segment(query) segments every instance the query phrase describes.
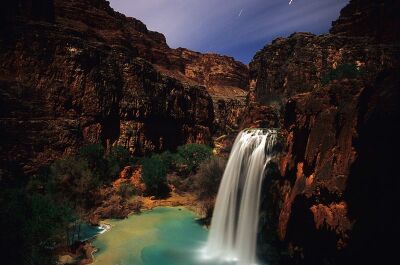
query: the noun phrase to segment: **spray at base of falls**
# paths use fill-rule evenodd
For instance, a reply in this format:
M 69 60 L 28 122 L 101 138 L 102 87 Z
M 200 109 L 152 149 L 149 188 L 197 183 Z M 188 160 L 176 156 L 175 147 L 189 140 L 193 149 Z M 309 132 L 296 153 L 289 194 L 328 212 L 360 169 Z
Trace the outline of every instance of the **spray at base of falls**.
M 217 197 L 211 224 L 210 232 L 206 246 L 203 250 L 206 257 L 210 259 L 217 259 L 224 262 L 234 262 L 238 265 L 252 265 L 257 263 L 256 254 L 257 233 L 258 227 L 261 188 L 266 166 L 272 158 L 274 154 L 274 148 L 277 142 L 277 132 L 274 130 L 256 129 L 250 129 L 240 132 L 235 141 L 226 167 L 222 178 Z

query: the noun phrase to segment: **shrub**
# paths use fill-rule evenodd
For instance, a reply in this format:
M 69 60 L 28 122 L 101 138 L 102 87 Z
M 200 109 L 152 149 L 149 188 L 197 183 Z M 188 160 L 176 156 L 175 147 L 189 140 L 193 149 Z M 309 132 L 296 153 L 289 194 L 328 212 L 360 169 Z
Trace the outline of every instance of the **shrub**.
M 114 178 L 118 177 L 119 174 L 124 167 L 131 164 L 134 164 L 135 161 L 128 150 L 122 146 L 113 146 L 110 152 L 107 156 L 108 166 L 108 174 Z
M 84 146 L 78 150 L 76 158 L 79 160 L 83 160 L 87 161 L 90 170 L 102 180 L 105 180 L 107 177 L 107 162 L 104 158 L 104 151 L 105 153 L 104 147 L 100 144 L 92 144 Z
M 218 191 L 219 186 L 226 164 L 226 159 L 220 158 L 222 157 L 218 157 L 212 156 L 209 160 L 205 161 L 200 165 L 197 173 L 194 178 L 194 186 L 199 197 L 202 200 L 210 198 L 215 197 Z
M 103 161 L 104 151 L 104 147 L 100 144 L 92 144 L 81 147 L 78 151 L 77 154 L 77 155 L 82 158 L 89 162 L 90 165 L 96 165 L 99 161 Z
M 175 162 L 181 169 L 182 167 L 182 172 L 185 176 L 195 172 L 200 164 L 204 161 L 210 158 L 212 154 L 212 148 L 208 146 L 199 144 L 188 144 L 178 147 Z
M 176 157 L 177 156 L 169 151 L 166 151 L 159 155 L 159 157 L 163 162 L 167 169 L 167 170 L 171 170 L 173 167 L 175 163 Z
M 68 199 L 75 205 L 84 207 L 92 201 L 89 195 L 91 191 L 100 186 L 101 182 L 99 176 L 94 173 L 90 168 L 88 162 L 79 158 L 73 157 L 69 157 L 65 159 L 56 161 L 50 167 L 52 183 L 50 185 L 51 189 L 53 189 L 52 193 L 62 192 L 60 195 Z
M 331 69 L 321 80 L 322 85 L 326 85 L 330 83 L 331 81 L 336 80 L 340 80 L 346 78 L 355 78 L 361 75 L 362 71 L 359 69 L 353 64 L 341 64 L 343 65 L 339 65 L 336 69 Z
M 159 155 L 153 155 L 152 157 L 144 158 L 142 160 L 142 179 L 146 186 L 146 191 L 149 195 L 160 196 L 164 196 L 168 194 L 169 190 L 167 183 L 167 177 L 166 179 L 167 172 L 167 168 L 164 162 Z
M 66 207 L 64 208 L 65 205 L 60 205 L 56 203 L 53 199 L 47 196 L 39 194 L 34 194 L 30 197 L 31 209 L 31 213 L 32 217 L 28 220 L 28 226 L 32 237 L 34 242 L 40 242 L 40 239 L 43 238 L 41 242 L 44 244 L 44 247 L 52 247 L 53 242 L 60 242 L 63 238 L 59 235 L 62 235 L 65 230 L 63 229 L 68 226 L 69 222 L 72 218 L 71 210 Z

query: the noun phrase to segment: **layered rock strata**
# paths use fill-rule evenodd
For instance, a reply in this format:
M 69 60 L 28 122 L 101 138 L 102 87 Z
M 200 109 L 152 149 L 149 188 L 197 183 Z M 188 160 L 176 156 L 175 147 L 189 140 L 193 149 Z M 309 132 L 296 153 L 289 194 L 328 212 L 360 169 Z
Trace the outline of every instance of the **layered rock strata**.
M 248 71 L 246 66 L 228 57 L 211 54 L 202 54 L 183 49 L 170 49 L 163 34 L 148 30 L 142 22 L 113 11 L 108 2 L 101 0 L 53 0 L 34 1 L 21 0 L 4 2 L 0 40 L 0 54 L 1 64 L 0 77 L 1 109 L 0 113 L 1 133 L 1 155 L 2 167 L 17 172 L 30 172 L 55 159 L 73 152 L 80 146 L 90 143 L 102 143 L 108 148 L 116 144 L 126 146 L 135 156 L 175 148 L 179 145 L 191 142 L 211 144 L 213 135 L 218 131 L 221 135 L 229 128 L 236 126 L 237 106 L 243 107 L 248 81 Z M 220 90 L 229 96 L 218 99 Z
M 278 247 L 265 247 L 262 254 L 272 263 L 327 264 L 381 263 L 389 260 L 394 252 L 389 236 L 396 231 L 396 219 L 389 209 L 396 207 L 394 196 L 399 190 L 399 184 L 395 177 L 394 158 L 399 141 L 393 132 L 398 130 L 399 111 L 397 106 L 399 101 L 400 44 L 394 27 L 400 20 L 392 15 L 400 10 L 397 1 L 353 1 L 343 10 L 339 19 L 334 23 L 330 34 L 318 36 L 307 33 L 296 33 L 287 38 L 279 38 L 256 54 L 250 66 L 250 71 L 256 100 L 281 111 L 280 126 L 284 136 L 282 157 L 273 174 L 265 183 L 264 222 L 263 230 L 266 245 Z

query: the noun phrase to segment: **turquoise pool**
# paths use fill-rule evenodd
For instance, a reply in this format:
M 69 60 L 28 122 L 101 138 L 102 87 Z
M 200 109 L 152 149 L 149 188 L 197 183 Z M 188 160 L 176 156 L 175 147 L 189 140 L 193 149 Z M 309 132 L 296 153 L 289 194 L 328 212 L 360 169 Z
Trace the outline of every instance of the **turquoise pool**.
M 126 219 L 122 220 L 109 220 L 107 221 L 112 227 L 110 231 L 97 236 L 92 244 L 99 250 L 94 254 L 95 259 L 94 264 L 99 265 L 197 265 L 201 264 L 214 265 L 215 263 L 207 262 L 201 259 L 201 249 L 207 238 L 207 230 L 197 223 L 195 219 L 195 215 L 190 211 L 181 207 L 160 207 L 138 215 L 133 215 Z

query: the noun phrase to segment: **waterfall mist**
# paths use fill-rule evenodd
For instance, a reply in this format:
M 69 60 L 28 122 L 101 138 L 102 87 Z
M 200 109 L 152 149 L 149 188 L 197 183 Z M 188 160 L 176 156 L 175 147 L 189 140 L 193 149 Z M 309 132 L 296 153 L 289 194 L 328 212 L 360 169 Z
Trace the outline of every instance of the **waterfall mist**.
M 217 259 L 224 262 L 233 262 L 238 265 L 252 265 L 257 263 L 256 254 L 257 233 L 259 217 L 260 196 L 263 177 L 266 166 L 273 156 L 273 148 L 276 144 L 277 140 L 277 134 L 275 130 L 257 129 L 250 129 L 240 132 L 235 141 L 225 170 L 220 185 L 213 214 L 209 236 L 204 252 L 208 259 Z

